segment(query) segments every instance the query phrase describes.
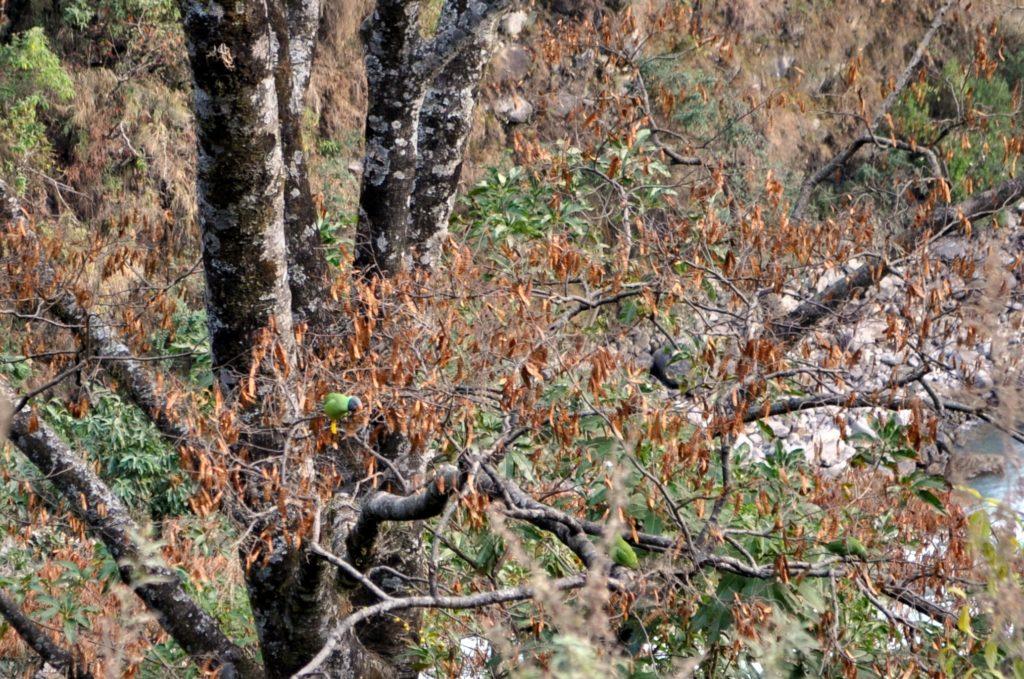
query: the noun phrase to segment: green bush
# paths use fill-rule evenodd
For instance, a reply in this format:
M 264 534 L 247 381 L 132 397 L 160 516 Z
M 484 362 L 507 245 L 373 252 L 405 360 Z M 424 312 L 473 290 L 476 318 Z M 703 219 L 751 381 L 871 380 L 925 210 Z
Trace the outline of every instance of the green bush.
M 114 393 L 106 390 L 97 390 L 92 395 L 89 412 L 77 419 L 58 400 L 51 401 L 40 407 L 46 419 L 64 438 L 86 451 L 90 459 L 99 463 L 101 475 L 110 483 L 115 493 L 130 507 L 147 507 L 152 517 L 177 516 L 188 511 L 187 501 L 195 488 L 180 467 L 176 451 L 166 443 L 144 413 Z
M 70 78 L 63 68 L 59 59 L 50 48 L 43 30 L 37 27 L 14 36 L 9 44 L 0 46 L 0 173 L 10 178 L 19 190 L 24 190 L 31 170 L 43 171 L 50 166 L 52 150 L 46 134 L 46 124 L 42 114 L 54 103 L 70 99 L 74 93 Z
M 971 193 L 988 188 L 1007 176 L 1008 168 L 1003 155 L 1003 139 L 1020 132 L 1020 125 L 1015 110 L 1012 82 L 1007 80 L 1023 57 L 1016 55 L 990 78 L 981 77 L 954 59 L 945 63 L 940 77 L 912 87 L 901 99 L 892 113 L 897 137 L 927 145 L 939 137 L 946 126 L 966 113 L 967 123 L 962 131 L 955 129 L 944 138 L 942 150 L 951 152 L 947 167 L 954 200 L 961 200 Z
M 83 30 L 90 26 L 97 18 L 101 18 L 104 26 L 111 30 L 114 37 L 121 37 L 130 30 L 135 23 L 139 22 L 148 24 L 173 22 L 177 16 L 176 3 L 168 0 L 101 0 L 97 2 L 93 0 L 71 0 L 61 4 L 61 17 L 67 25 L 77 30 Z

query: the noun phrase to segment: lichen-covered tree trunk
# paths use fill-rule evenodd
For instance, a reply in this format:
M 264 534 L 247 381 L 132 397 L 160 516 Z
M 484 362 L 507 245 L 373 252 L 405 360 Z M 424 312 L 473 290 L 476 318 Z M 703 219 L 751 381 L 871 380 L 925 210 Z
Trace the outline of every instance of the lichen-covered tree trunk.
M 271 7 L 274 30 L 278 43 L 277 87 L 282 151 L 285 167 L 284 214 L 288 259 L 289 284 L 295 321 L 309 321 L 314 326 L 325 320 L 324 289 L 328 268 L 317 226 L 317 217 L 306 164 L 306 154 L 302 136 L 302 126 L 321 6 L 319 0 L 273 0 Z
M 425 90 L 424 85 L 412 69 L 415 50 L 421 41 L 419 33 L 419 0 L 380 0 L 363 27 L 368 91 L 368 106 L 365 125 L 365 153 L 356 241 L 356 266 L 369 274 L 390 274 L 400 270 L 407 264 L 411 197 L 415 179 L 418 136 L 417 121 Z
M 458 183 L 478 86 L 499 9 L 506 3 L 445 0 L 434 37 L 428 41 L 421 37 L 418 0 L 380 0 L 363 26 L 369 99 L 365 128 L 365 154 L 356 245 L 356 266 L 369 276 L 394 274 L 413 266 L 429 270 L 437 266 Z M 372 653 L 393 659 L 398 676 L 416 676 L 405 651 L 416 642 L 422 623 L 422 613 L 411 610 L 369 621 L 355 629 L 360 643 Z M 422 528 L 418 523 L 390 524 L 380 536 L 369 559 L 360 559 L 358 567 L 386 566 L 417 579 L 425 575 L 421 541 Z M 381 437 L 376 447 L 409 480 L 424 474 L 424 457 L 398 432 L 388 432 Z M 383 590 L 396 594 L 407 588 L 407 581 L 378 582 Z M 375 603 L 369 592 L 356 590 L 352 602 L 357 606 Z
M 340 581 L 333 566 L 313 553 L 311 546 L 294 547 L 281 525 L 297 525 L 298 516 L 269 513 L 260 472 L 282 458 L 285 428 L 300 415 L 283 373 L 266 364 L 277 360 L 294 361 L 293 323 L 318 318 L 326 276 L 301 142 L 301 119 L 318 12 L 317 1 L 271 0 L 229 4 L 193 1 L 183 4 L 183 17 L 194 81 L 198 145 L 198 198 L 213 361 L 219 384 L 240 417 L 243 430 L 232 454 L 245 460 L 244 497 L 258 519 L 252 531 L 260 551 L 253 561 L 253 545 L 242 545 L 248 588 L 267 677 L 291 676 L 320 652 L 339 619 L 376 598 L 360 584 Z M 413 251 L 426 253 L 419 264 L 431 266 L 450 211 L 487 39 L 479 32 L 481 11 L 501 5 L 448 0 L 441 19 L 455 28 L 427 44 L 420 34 L 419 0 L 380 0 L 364 28 L 370 98 L 366 121 L 366 156 L 357 233 L 357 266 L 370 275 L 390 275 L 408 266 Z M 415 676 L 405 651 L 418 640 L 419 614 L 403 612 L 357 627 L 320 668 L 331 677 Z M 361 500 L 340 488 L 325 510 L 323 535 L 313 537 L 343 553 L 354 553 L 360 569 L 385 564 L 414 577 L 421 574 L 420 526 L 416 522 L 383 527 L 371 546 L 349 544 L 348 536 Z M 402 436 L 391 433 L 377 447 L 410 479 L 422 473 L 422 463 Z M 437 180 L 437 186 L 419 185 L 424 204 L 414 206 L 419 161 L 426 182 Z M 422 102 L 431 82 L 436 86 L 426 118 L 421 118 Z M 381 580 L 376 586 L 397 593 L 409 584 Z M 421 137 L 428 153 L 416 154 Z M 266 350 L 275 343 L 281 352 Z
M 273 323 L 281 340 L 290 341 L 292 327 L 284 229 L 284 174 L 275 80 L 276 40 L 271 30 L 265 1 L 238 3 L 187 3 L 184 21 L 193 76 L 198 145 L 197 192 L 213 364 L 224 387 L 234 387 L 247 370 L 257 333 Z
M 445 0 L 434 36 L 428 40 L 420 37 L 419 0 L 380 0 L 364 27 L 369 100 L 365 130 L 366 147 L 357 234 L 356 266 L 368 273 L 386 275 L 414 266 L 431 270 L 438 262 L 461 173 L 462 159 L 470 130 L 479 82 L 492 39 L 494 26 L 500 11 L 509 5 L 509 0 Z
M 259 472 L 263 461 L 275 458 L 283 446 L 279 426 L 297 415 L 286 387 L 260 363 L 253 367 L 254 349 L 261 343 L 276 343 L 290 362 L 293 351 L 292 316 L 285 237 L 285 165 L 283 160 L 277 82 L 278 45 L 267 1 L 225 4 L 192 2 L 186 5 L 183 17 L 193 75 L 198 144 L 197 188 L 212 356 L 215 372 L 229 402 L 235 403 L 244 430 L 233 454 L 249 461 L 254 474 L 245 481 L 246 498 L 253 510 L 262 510 Z M 284 539 L 276 522 L 256 526 L 255 535 L 263 534 L 270 546 L 245 574 L 267 676 L 284 677 L 294 671 L 322 646 L 324 618 L 333 619 L 334 599 L 319 596 L 321 573 Z M 251 368 L 257 393 L 246 383 Z M 249 547 L 242 545 L 243 559 L 250 555 Z M 248 398 L 238 397 L 248 387 Z
M 471 129 L 480 80 L 489 55 L 496 20 L 492 17 L 469 44 L 450 60 L 428 89 L 418 120 L 418 154 L 415 185 L 412 200 L 411 228 L 412 258 L 415 265 L 429 270 L 436 267 L 448 230 L 448 226 L 461 176 L 464 154 Z M 454 21 L 468 0 L 446 2 L 440 19 L 441 23 Z

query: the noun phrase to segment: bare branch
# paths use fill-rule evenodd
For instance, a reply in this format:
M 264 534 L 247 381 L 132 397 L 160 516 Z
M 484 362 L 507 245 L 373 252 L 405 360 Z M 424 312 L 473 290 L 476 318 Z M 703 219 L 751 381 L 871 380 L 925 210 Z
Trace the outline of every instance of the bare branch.
M 882 407 L 897 410 L 911 407 L 913 399 L 907 398 L 881 398 L 870 395 L 860 396 L 853 394 L 827 394 L 768 401 L 763 404 L 749 407 L 743 416 L 743 422 L 747 423 L 769 417 L 831 406 L 842 406 L 851 408 Z M 907 376 L 894 381 L 890 388 L 901 387 L 921 379 L 930 371 L 926 367 L 917 369 Z M 945 404 L 949 408 L 959 410 L 970 408 L 954 403 Z
M 813 299 L 805 302 L 786 315 L 768 324 L 769 332 L 776 338 L 788 343 L 795 343 L 812 327 L 835 312 L 858 293 L 868 288 L 886 274 L 890 266 L 883 261 L 876 264 L 865 264 L 834 283 Z M 974 221 L 992 215 L 1024 196 L 1024 177 L 1006 181 L 994 188 L 974 195 L 955 205 L 935 209 L 931 215 L 905 231 L 899 238 L 900 242 L 909 245 L 919 241 L 925 233 L 944 228 L 952 228 L 960 232 Z
M 533 586 L 520 586 L 470 595 L 458 596 L 420 596 L 391 599 L 362 609 L 346 618 L 335 628 L 323 649 L 304 667 L 293 676 L 297 677 L 312 676 L 316 674 L 318 669 L 331 655 L 340 642 L 360 622 L 385 613 L 413 608 L 461 610 L 486 607 L 503 603 L 532 599 L 538 595 L 539 589 Z M 554 591 L 563 591 L 581 588 L 588 583 L 588 577 L 583 574 L 559 579 L 547 584 L 545 588 Z M 608 580 L 608 586 L 621 589 L 621 584 L 614 580 Z
M 882 592 L 887 596 L 944 625 L 956 625 L 956 619 L 953 614 L 934 603 L 912 592 L 905 587 L 894 583 L 884 583 L 881 588 Z
M 459 490 L 459 471 L 449 464 L 440 468 L 437 474 L 420 492 L 407 496 L 400 496 L 382 491 L 375 493 L 362 504 L 359 515 L 346 540 L 347 553 L 358 563 L 371 553 L 381 524 L 387 521 L 402 522 L 422 520 L 439 515 L 444 509 L 450 496 Z

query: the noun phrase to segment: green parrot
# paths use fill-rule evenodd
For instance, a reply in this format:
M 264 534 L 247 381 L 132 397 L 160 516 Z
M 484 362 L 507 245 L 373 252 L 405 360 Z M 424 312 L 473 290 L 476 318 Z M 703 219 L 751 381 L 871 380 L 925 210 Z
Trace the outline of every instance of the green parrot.
M 635 551 L 621 535 L 618 535 L 613 542 L 611 555 L 614 563 L 632 569 L 637 569 L 639 565 L 638 557 Z
M 326 395 L 323 402 L 323 413 L 334 422 L 345 416 L 356 411 L 362 406 L 360 399 L 355 396 L 351 396 L 335 392 L 331 392 Z
M 841 556 L 857 556 L 864 560 L 868 559 L 869 555 L 865 546 L 856 538 L 845 538 L 833 540 L 824 545 L 827 550 L 832 553 Z

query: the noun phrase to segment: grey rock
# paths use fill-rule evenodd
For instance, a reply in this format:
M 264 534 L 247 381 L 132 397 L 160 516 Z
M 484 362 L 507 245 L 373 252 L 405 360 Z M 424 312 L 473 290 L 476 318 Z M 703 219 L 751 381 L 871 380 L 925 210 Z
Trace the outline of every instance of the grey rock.
M 529 22 L 529 15 L 523 11 L 514 11 L 504 16 L 500 23 L 500 30 L 505 35 L 514 38 L 520 34 Z
M 795 64 L 795 58 L 791 55 L 785 54 L 777 57 L 776 58 L 773 65 L 773 75 L 777 78 L 787 78 L 793 72 L 793 68 Z
M 492 59 L 492 69 L 499 82 L 508 83 L 517 83 L 521 81 L 529 74 L 532 64 L 532 56 L 528 50 L 520 46 L 510 45 L 499 49 Z
M 528 122 L 532 119 L 535 111 L 534 106 L 523 97 L 517 94 L 514 94 L 498 100 L 494 106 L 494 112 L 502 121 L 511 124 L 520 124 Z
M 961 483 L 984 475 L 995 474 L 1000 475 L 1006 472 L 1006 459 L 1004 455 L 997 453 L 971 453 L 959 452 L 953 454 L 947 463 L 944 475 L 952 483 Z

